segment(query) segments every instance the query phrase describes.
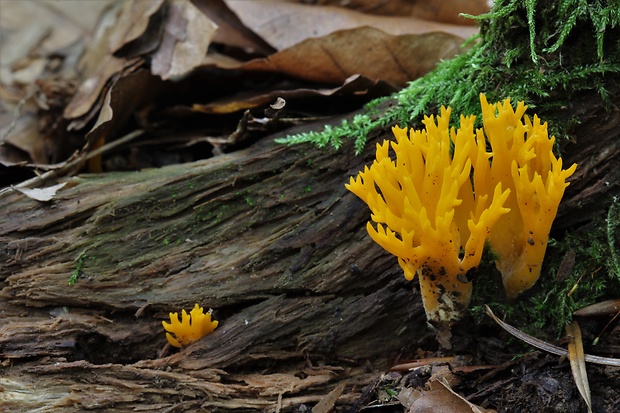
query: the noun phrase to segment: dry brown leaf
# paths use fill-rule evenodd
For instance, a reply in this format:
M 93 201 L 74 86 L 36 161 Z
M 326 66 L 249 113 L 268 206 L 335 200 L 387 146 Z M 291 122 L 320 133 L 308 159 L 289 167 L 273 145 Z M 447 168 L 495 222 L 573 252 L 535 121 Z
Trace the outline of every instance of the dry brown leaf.
M 116 132 L 116 129 L 124 124 L 130 116 L 132 116 L 137 108 L 152 98 L 153 94 L 157 93 L 162 82 L 145 70 L 138 70 L 120 77 L 116 83 L 107 91 L 96 123 L 86 136 L 88 140 L 92 141 L 101 138 L 106 138 L 112 133 Z
M 434 380 L 429 382 L 428 389 L 422 390 L 418 390 L 410 388 L 406 388 L 402 390 L 398 397 L 401 403 L 408 411 L 408 413 L 485 413 L 490 411 L 473 404 L 469 402 L 461 396 L 456 393 L 446 384 L 438 380 Z
M 48 37 L 52 30 L 48 24 L 40 26 L 27 26 L 21 27 L 13 33 L 11 37 L 7 40 L 2 42 L 0 52 L 2 57 L 0 65 L 6 67 L 2 77 L 2 83 L 7 84 L 12 83 L 12 78 L 10 77 L 12 70 L 7 67 L 15 62 L 26 57 L 42 44 L 45 38 Z
M 26 85 L 28 86 L 33 84 L 43 73 L 45 68 L 48 63 L 48 59 L 44 58 L 30 58 L 27 63 L 24 67 L 15 67 L 12 73 L 12 82 L 16 84 Z
M 392 35 L 417 34 L 436 32 L 449 33 L 462 38 L 469 37 L 479 31 L 474 27 L 453 25 L 410 17 L 388 17 L 365 14 L 339 7 L 326 6 L 322 7 L 275 1 L 262 1 L 258 2 L 242 0 L 228 0 L 227 4 L 239 17 L 244 24 L 258 34 L 268 43 L 278 50 L 283 50 L 310 38 L 322 37 L 340 30 L 357 28 L 365 26 L 374 27 Z
M 135 71 L 132 69 L 118 75 L 118 79 L 107 89 L 100 105 L 96 105 L 99 111 L 97 120 L 91 130 L 86 134 L 87 150 L 81 152 L 80 157 L 85 160 L 90 158 L 88 165 L 91 172 L 102 172 L 102 156 L 89 156 L 90 153 L 102 147 L 110 137 L 115 135 L 119 128 L 123 126 L 138 108 L 151 99 L 160 90 L 161 81 L 146 70 L 140 69 Z
M 100 17 L 96 31 L 96 36 L 92 39 L 79 64 L 81 75 L 81 80 L 77 90 L 71 101 L 64 109 L 64 117 L 67 119 L 74 119 L 86 115 L 97 101 L 104 87 L 110 78 L 124 68 L 126 64 L 125 60 L 114 57 L 109 50 L 109 40 L 112 35 L 118 18 L 118 9 L 110 9 Z M 81 125 L 74 128 L 79 128 L 83 125 Z
M 290 99 L 297 99 L 309 97 L 323 96 L 327 97 L 336 94 L 350 95 L 351 94 L 375 94 L 379 96 L 385 95 L 393 92 L 397 90 L 384 82 L 374 82 L 369 79 L 359 75 L 354 75 L 345 80 L 343 85 L 333 88 L 321 88 L 317 89 L 303 88 L 297 88 L 289 90 L 280 89 L 251 93 L 244 93 L 232 96 L 206 104 L 194 104 L 192 110 L 210 114 L 220 114 L 231 113 L 252 108 L 270 103 L 279 98 Z
M 138 50 L 132 50 L 132 56 L 154 50 L 159 43 L 160 32 L 163 27 L 160 21 L 152 21 L 152 17 L 157 14 L 161 17 L 164 13 L 165 8 L 163 7 L 165 0 L 137 0 L 123 2 L 123 7 L 115 28 L 109 39 L 109 50 L 114 53 L 143 37 L 150 25 L 153 32 L 153 36 L 148 36 L 150 41 L 146 44 L 142 43 Z
M 385 80 L 401 86 L 427 73 L 434 68 L 438 60 L 450 58 L 459 52 L 462 39 L 446 33 L 433 33 L 418 35 L 408 35 L 394 36 L 377 29 L 369 27 L 361 27 L 356 29 L 339 31 L 318 39 L 308 39 L 295 46 L 263 59 L 256 59 L 243 65 L 243 69 L 279 72 L 309 81 L 335 83 L 342 83 L 351 75 L 360 74 L 373 80 Z
M 587 406 L 588 412 L 592 413 L 592 406 L 590 390 L 587 374 L 585 357 L 583 347 L 582 337 L 580 328 L 577 322 L 574 321 L 566 326 L 566 333 L 569 339 L 568 346 L 568 356 L 573 377 L 580 394 L 584 400 Z
M 122 72 L 129 73 L 143 62 L 139 58 L 127 59 L 115 57 L 112 53 L 146 37 L 138 48 L 133 48 L 130 52 L 145 51 L 154 45 L 152 33 L 147 35 L 145 31 L 151 19 L 163 6 L 163 0 L 154 3 L 140 0 L 125 3 L 116 21 L 116 15 L 105 15 L 100 21 L 99 36 L 82 60 L 85 76 L 69 105 L 65 108 L 64 115 L 67 119 L 82 118 L 70 124 L 70 129 L 80 129 L 95 116 L 99 114 L 99 108 L 103 102 L 103 98 L 115 81 L 114 76 L 121 76 Z M 161 43 L 157 41 L 159 47 L 152 57 L 152 72 L 165 79 L 184 74 L 202 63 L 217 26 L 187 0 L 171 0 L 166 3 L 168 8 L 165 24 L 165 32 Z
M 213 21 L 219 27 L 213 39 L 213 42 L 239 48 L 249 53 L 256 53 L 264 55 L 271 54 L 276 51 L 259 36 L 244 25 L 238 17 L 226 4 L 224 0 L 194 0 L 193 4 Z
M 583 317 L 589 317 L 610 316 L 616 314 L 620 311 L 620 299 L 613 299 L 598 303 L 585 307 L 573 312 L 573 315 Z
M 201 64 L 217 29 L 217 25 L 199 10 L 188 0 L 171 0 L 164 30 L 164 35 L 159 48 L 152 56 L 151 71 L 164 79 L 185 74 Z
M 81 41 L 91 35 L 101 12 L 112 4 L 112 0 L 104 0 L 89 4 L 79 0 L 56 1 L 50 0 L 39 1 L 2 1 L 0 8 L 0 25 L 3 37 L 0 47 L 0 87 L 2 98 L 1 110 L 6 111 L 1 126 L 0 139 L 9 144 L 2 148 L 0 162 L 6 165 L 21 163 L 48 164 L 55 155 L 55 149 L 49 147 L 52 142 L 40 133 L 41 129 L 50 134 L 52 128 L 47 126 L 42 118 L 34 115 L 40 108 L 46 110 L 55 103 L 47 100 L 46 86 L 58 79 L 64 79 L 55 84 L 70 84 L 74 69 L 72 63 L 81 52 Z M 50 62 L 48 55 L 53 52 L 64 57 L 61 68 L 57 67 L 53 77 L 47 76 L 44 81 L 40 79 Z M 18 147 L 23 153 L 15 151 Z
M 80 84 L 70 103 L 65 107 L 64 116 L 67 119 L 74 119 L 86 115 L 93 107 L 97 101 L 104 87 L 110 78 L 124 68 L 126 63 L 124 59 L 115 58 L 111 55 L 105 55 L 101 61 L 96 72 L 85 78 Z M 90 118 L 69 127 L 70 130 L 81 129 L 86 122 L 90 120 Z
M 25 163 L 46 164 L 49 162 L 48 149 L 45 140 L 38 130 L 36 113 L 31 112 L 26 112 L 16 119 L 12 124 L 8 125 L 0 131 L 0 136 L 4 137 L 3 142 L 23 152 L 19 154 L 10 150 L 4 151 L 0 154 L 0 163 L 6 166 L 14 165 L 20 163 Z M 6 132 L 10 132 L 5 138 L 4 136 Z M 25 153 L 27 157 L 22 156 Z M 8 131 L 9 127 L 12 130 Z
M 89 36 L 102 10 L 111 4 L 113 0 L 103 0 L 95 2 L 85 2 L 81 0 L 68 0 L 60 1 L 48 0 L 26 1 L 3 1 L 1 3 L 0 25 L 3 29 L 3 36 L 7 36 L 2 43 L 0 53 L 0 65 L 9 65 L 16 60 L 25 56 L 36 49 L 38 54 L 45 54 L 67 46 L 77 40 Z
M 28 164 L 28 159 L 24 159 L 24 154 L 20 151 L 12 146 L 6 145 L 0 145 L 0 164 L 8 167 L 13 166 L 22 166 Z
M 465 13 L 475 15 L 481 14 L 487 12 L 490 7 L 490 1 L 486 0 L 466 0 L 419 1 L 405 0 L 391 0 L 387 1 L 367 0 L 349 0 L 345 2 L 341 0 L 317 0 L 316 4 L 321 5 L 337 5 L 342 6 L 362 12 L 384 15 L 405 16 L 414 16 L 434 21 L 451 23 L 455 24 L 476 25 L 474 21 L 460 17 L 458 13 Z M 298 0 L 299 3 L 304 0 Z

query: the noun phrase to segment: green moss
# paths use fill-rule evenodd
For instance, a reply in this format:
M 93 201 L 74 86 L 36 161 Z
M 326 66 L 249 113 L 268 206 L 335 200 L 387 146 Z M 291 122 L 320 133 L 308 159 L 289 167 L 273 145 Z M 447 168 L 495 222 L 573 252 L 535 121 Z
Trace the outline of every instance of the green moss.
M 475 286 L 471 310 L 475 316 L 484 317 L 483 304 L 488 304 L 511 323 L 525 331 L 540 337 L 544 331 L 552 337 L 561 335 L 565 324 L 572 319 L 572 313 L 576 310 L 600 301 L 620 297 L 620 275 L 617 259 L 620 254 L 620 246 L 618 242 L 620 223 L 620 203 L 616 200 L 612 204 L 605 219 L 595 221 L 586 227 L 567 235 L 560 241 L 550 240 L 546 259 L 540 279 L 534 287 L 513 303 L 509 303 L 498 297 L 503 297 L 498 273 L 495 282 L 489 282 L 489 274 L 493 274 L 492 257 L 483 258 L 480 268 L 480 281 Z M 574 266 L 564 264 L 562 271 L 558 271 L 566 254 L 574 255 Z
M 75 261 L 76 263 L 76 269 L 74 269 L 68 281 L 68 285 L 73 286 L 78 279 L 82 274 L 83 276 L 83 270 L 85 263 L 84 263 L 87 258 L 89 258 L 87 254 L 84 252 L 82 252 Z
M 248 205 L 253 207 L 256 206 L 256 201 L 251 198 L 247 195 L 243 197 L 245 201 Z
M 614 276 L 617 281 L 620 282 L 620 199 L 615 198 L 610 207 L 606 219 L 606 224 L 607 244 L 609 249 L 609 253 L 607 263 L 607 267 L 611 275 Z
M 227 203 L 213 203 L 207 206 L 201 206 L 195 209 L 194 217 L 195 221 L 199 223 L 206 222 L 210 225 L 206 227 L 201 227 L 201 231 L 205 229 L 212 225 L 219 224 L 223 219 L 228 218 L 234 213 L 234 209 L 229 207 L 231 206 Z
M 490 103 L 509 97 L 514 101 L 523 100 L 545 120 L 552 120 L 553 114 L 563 111 L 575 94 L 595 89 L 607 105 L 606 81 L 611 75 L 620 72 L 620 50 L 617 46 L 620 34 L 617 27 L 620 23 L 620 1 L 601 2 L 594 0 L 561 0 L 553 3 L 537 2 L 533 0 L 497 0 L 491 12 L 474 18 L 480 21 L 481 29 L 479 37 L 468 41 L 472 45 L 468 51 L 450 60 L 441 62 L 433 72 L 410 83 L 408 87 L 388 98 L 379 99 L 368 104 L 364 113 L 359 114 L 337 126 L 326 126 L 324 130 L 298 134 L 279 139 L 279 143 L 292 144 L 311 142 L 321 147 L 330 145 L 338 149 L 346 138 L 354 138 L 356 154 L 362 151 L 370 132 L 397 124 L 401 126 L 415 126 L 421 115 L 435 111 L 440 105 L 451 105 L 453 113 L 480 115 L 479 94 L 485 92 Z M 550 122 L 550 132 L 557 136 L 565 136 L 567 125 Z M 384 116 L 377 116 L 383 106 Z

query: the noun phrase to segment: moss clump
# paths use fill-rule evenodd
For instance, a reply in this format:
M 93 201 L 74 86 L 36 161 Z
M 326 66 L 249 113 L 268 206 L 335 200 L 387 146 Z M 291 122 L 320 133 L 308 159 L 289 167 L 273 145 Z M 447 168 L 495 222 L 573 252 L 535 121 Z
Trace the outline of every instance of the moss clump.
M 82 275 L 84 274 L 83 271 L 85 265 L 84 261 L 89 258 L 84 251 L 75 260 L 76 264 L 76 269 L 73 270 L 71 276 L 69 277 L 68 284 L 69 286 L 73 286 Z
M 567 235 L 560 241 L 549 241 L 549 249 L 553 251 L 543 268 L 543 275 L 533 289 L 523 295 L 520 300 L 510 304 L 499 298 L 503 295 L 497 291 L 502 288 L 499 283 L 489 283 L 487 279 L 475 286 L 471 310 L 473 314 L 480 317 L 484 316 L 483 304 L 489 304 L 493 309 L 506 316 L 509 322 L 538 337 L 544 332 L 552 336 L 558 336 L 562 334 L 565 323 L 572 319 L 572 313 L 576 310 L 600 301 L 617 298 L 620 294 L 620 270 L 617 259 L 620 253 L 620 204 L 616 199 L 611 206 L 605 219 L 599 219 L 573 233 Z M 480 273 L 487 274 L 492 272 L 492 257 L 488 256 L 482 262 Z M 561 263 L 570 255 L 569 265 Z
M 604 103 L 609 104 L 606 91 L 606 79 L 620 72 L 620 50 L 617 46 L 620 39 L 620 1 L 601 2 L 594 0 L 561 0 L 553 3 L 537 2 L 533 0 L 497 0 L 491 12 L 474 18 L 480 21 L 481 29 L 479 38 L 469 40 L 473 44 L 468 51 L 450 60 L 441 62 L 433 72 L 410 83 L 408 87 L 387 99 L 391 106 L 380 117 L 377 108 L 386 98 L 368 104 L 365 111 L 335 127 L 327 127 L 323 130 L 294 135 L 279 139 L 280 143 L 292 144 L 311 142 L 321 147 L 329 145 L 339 148 L 345 138 L 354 138 L 356 154 L 362 151 L 370 131 L 398 124 L 402 127 L 415 125 L 420 116 L 442 105 L 450 105 L 455 113 L 480 115 L 478 97 L 481 92 L 486 93 L 489 101 L 499 101 L 509 96 L 515 101 L 523 100 L 545 120 L 553 120 L 553 114 L 566 108 L 575 93 L 591 90 L 597 90 Z M 550 121 L 550 133 L 564 137 L 566 126 Z
M 614 276 L 619 283 L 620 281 L 620 199 L 615 198 L 609 209 L 606 220 L 606 225 L 607 243 L 609 247 L 609 253 L 607 264 L 610 274 Z

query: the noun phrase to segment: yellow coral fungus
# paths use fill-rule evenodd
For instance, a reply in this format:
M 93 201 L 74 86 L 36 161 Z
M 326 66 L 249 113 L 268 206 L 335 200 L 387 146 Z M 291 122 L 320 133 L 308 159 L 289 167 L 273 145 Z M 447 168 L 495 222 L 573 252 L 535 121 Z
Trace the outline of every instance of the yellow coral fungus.
M 497 266 L 502 273 L 507 295 L 512 298 L 533 285 L 538 278 L 547 243 L 547 238 L 568 178 L 574 172 L 576 165 L 563 171 L 561 159 L 556 159 L 552 151 L 554 139 L 547 136 L 547 124 L 542 124 L 536 115 L 532 121 L 525 114 L 526 106 L 521 102 L 513 110 L 509 99 L 491 106 L 482 93 L 481 98 L 484 129 L 474 129 L 475 116 L 461 116 L 459 129 L 448 127 L 451 109 L 442 107 L 440 115 L 424 118 L 425 130 L 392 129 L 397 142 L 377 144 L 376 159 L 345 186 L 369 205 L 376 228 L 369 221 L 366 228 L 373 240 L 397 257 L 407 280 L 419 273 L 421 291 L 427 318 L 435 324 L 446 324 L 460 317 L 468 305 L 472 287 L 467 272 L 479 264 L 484 244 L 487 239 L 498 256 Z M 487 136 L 491 151 L 487 152 Z
M 562 159 L 557 159 L 552 151 L 555 138 L 548 136 L 547 123 L 541 124 L 540 119 L 535 114 L 532 121 L 525 113 L 526 107 L 523 102 L 518 102 L 516 110 L 512 108 L 509 98 L 500 103 L 489 104 L 484 95 L 481 95 L 482 114 L 485 133 L 492 147 L 492 161 L 488 177 L 492 183 L 500 182 L 512 192 L 505 205 L 511 210 L 498 221 L 490 235 L 489 242 L 492 249 L 499 257 L 495 264 L 501 273 L 507 297 L 512 298 L 532 287 L 539 277 L 547 245 L 549 233 L 561 199 L 568 184 L 565 180 L 573 174 L 578 165 L 574 164 L 566 170 L 562 169 Z
M 178 313 L 169 313 L 171 323 L 163 321 L 162 324 L 164 328 L 169 333 L 166 333 L 167 340 L 172 346 L 181 347 L 192 343 L 215 330 L 219 323 L 216 320 L 212 321 L 210 312 L 204 313 L 203 308 L 196 304 L 188 315 L 185 310 L 182 310 L 182 321 L 179 321 Z M 170 333 L 174 333 L 174 338 Z
M 500 216 L 508 211 L 503 205 L 509 195 L 510 190 L 503 190 L 500 182 L 492 188 L 482 188 L 488 183 L 483 171 L 490 166 L 485 148 L 486 144 L 483 133 L 474 134 L 474 117 L 462 117 L 460 130 L 449 129 L 450 108 L 442 108 L 436 122 L 433 116 L 424 118 L 425 130 L 411 130 L 408 137 L 406 129 L 392 128 L 397 142 L 377 144 L 376 160 L 355 178 L 351 178 L 347 188 L 367 203 L 372 212 L 372 220 L 377 223 L 376 228 L 369 222 L 366 227 L 373 240 L 397 257 L 407 279 L 411 280 L 417 272 L 420 276 L 420 283 L 423 301 L 428 320 L 436 324 L 445 325 L 461 316 L 469 304 L 472 286 L 467 272 L 479 264 L 485 241 L 491 229 Z M 390 146 L 396 157 L 393 161 L 388 154 Z M 455 146 L 451 156 L 451 144 Z

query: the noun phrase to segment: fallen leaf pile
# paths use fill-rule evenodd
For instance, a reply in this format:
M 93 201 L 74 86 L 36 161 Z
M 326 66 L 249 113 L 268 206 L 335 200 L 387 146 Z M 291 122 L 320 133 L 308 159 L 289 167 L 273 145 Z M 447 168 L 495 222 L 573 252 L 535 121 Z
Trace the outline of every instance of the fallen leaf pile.
M 137 0 L 61 1 L 4 1 L 0 21 L 2 36 L 0 70 L 0 172 L 3 186 L 17 183 L 38 173 L 65 167 L 64 175 L 86 169 L 92 172 L 139 169 L 196 160 L 238 148 L 265 135 L 298 124 L 356 110 L 371 99 L 393 92 L 432 69 L 438 61 L 459 53 L 463 41 L 478 31 L 472 22 L 458 16 L 460 12 L 478 14 L 487 10 L 486 1 L 461 2 L 452 0 L 436 7 L 420 5 L 425 2 L 359 0 L 347 2 L 346 9 L 337 1 L 298 2 L 292 1 L 194 0 Z M 132 133 L 121 145 L 113 142 Z M 98 156 L 87 155 L 97 150 Z

